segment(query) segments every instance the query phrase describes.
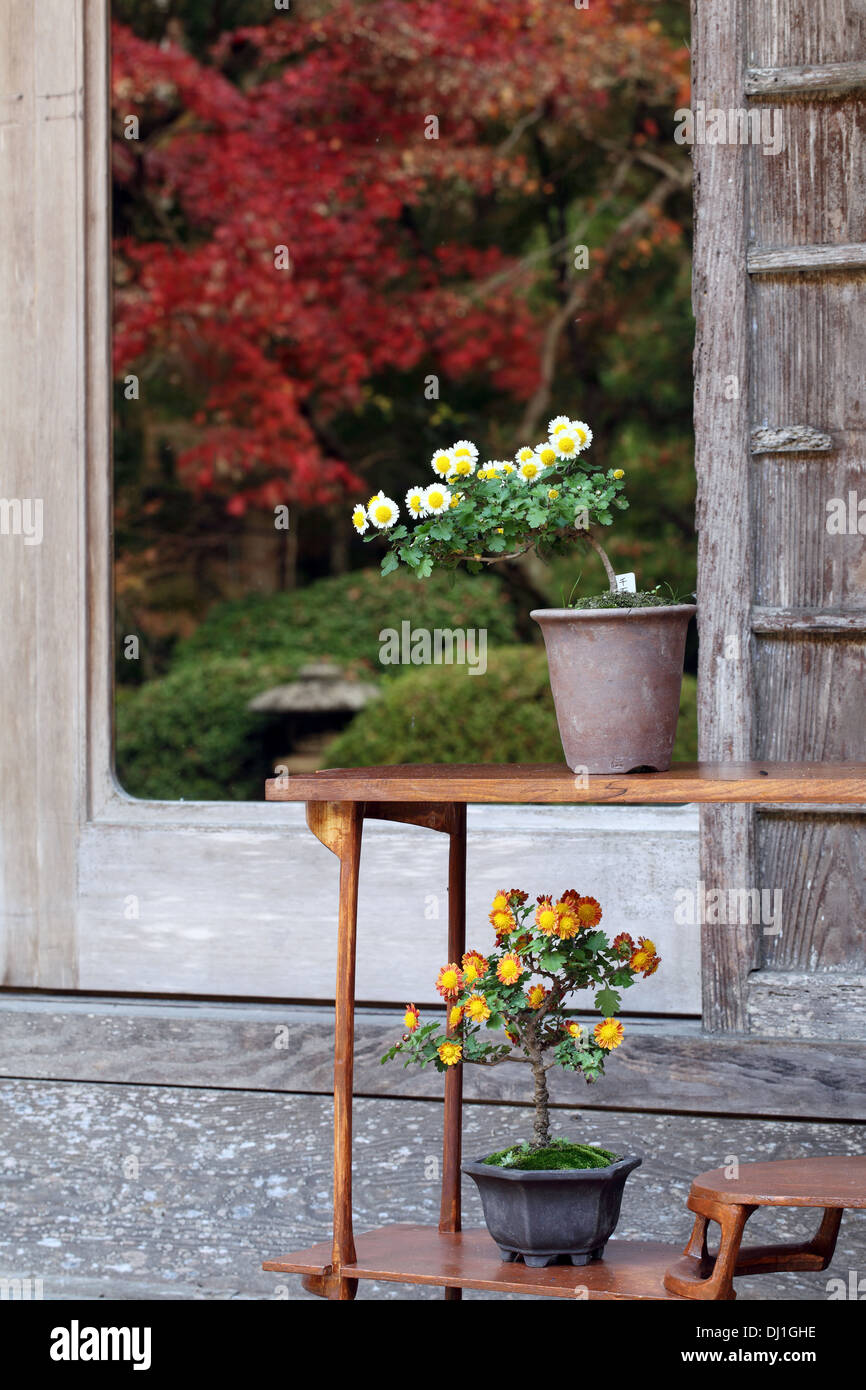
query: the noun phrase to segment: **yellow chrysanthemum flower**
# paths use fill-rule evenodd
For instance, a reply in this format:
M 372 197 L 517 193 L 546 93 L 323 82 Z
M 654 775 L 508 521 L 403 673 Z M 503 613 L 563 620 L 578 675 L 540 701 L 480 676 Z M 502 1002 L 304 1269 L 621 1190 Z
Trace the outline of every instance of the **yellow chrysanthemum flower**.
M 620 469 L 613 470 L 613 477 L 618 480 L 622 479 L 624 476 L 624 470 Z
M 530 1008 L 537 1009 L 541 1007 L 548 995 L 549 991 L 544 988 L 541 984 L 533 984 L 525 993 L 526 1001 Z
M 465 1013 L 468 1019 L 475 1023 L 483 1023 L 490 1017 L 491 1011 L 484 996 L 480 995 L 472 994 L 465 1004 Z
M 448 1025 L 449 1029 L 453 1030 L 457 1028 L 461 1021 L 463 1016 L 463 1007 L 460 1005 L 453 1005 L 450 1009 L 448 1015 Z
M 497 967 L 497 976 L 502 984 L 509 985 L 517 983 L 524 972 L 524 967 L 519 957 L 514 953 L 507 953 L 500 961 Z
M 478 951 L 471 951 L 464 954 L 462 958 L 462 963 L 465 985 L 473 985 L 475 980 L 480 978 L 487 972 L 489 965 L 488 961 Z
M 546 935 L 554 935 L 558 933 L 559 915 L 550 897 L 545 897 L 540 901 L 536 910 L 535 921 L 539 931 Z
M 581 1024 L 575 1021 L 568 1022 L 567 1029 L 568 1034 L 576 1041 L 581 1039 L 583 1035 L 583 1028 Z
M 440 969 L 436 983 L 436 989 L 445 1000 L 456 998 L 463 986 L 463 976 L 459 966 L 455 963 L 449 963 Z
M 551 500 L 557 500 L 560 495 L 559 491 L 556 489 L 551 489 L 548 493 L 548 498 Z
M 446 1040 L 438 1047 L 438 1054 L 440 1059 L 446 1067 L 453 1066 L 460 1062 L 462 1054 L 462 1045 L 457 1041 Z
M 420 1021 L 420 1012 L 414 1004 L 408 1004 L 404 1014 L 404 1025 L 407 1031 L 411 1033 L 415 1031 L 419 1025 Z
M 599 1046 L 606 1050 L 611 1050 L 619 1046 L 623 1042 L 624 1032 L 622 1023 L 609 1017 L 596 1025 L 593 1031 L 595 1039 Z

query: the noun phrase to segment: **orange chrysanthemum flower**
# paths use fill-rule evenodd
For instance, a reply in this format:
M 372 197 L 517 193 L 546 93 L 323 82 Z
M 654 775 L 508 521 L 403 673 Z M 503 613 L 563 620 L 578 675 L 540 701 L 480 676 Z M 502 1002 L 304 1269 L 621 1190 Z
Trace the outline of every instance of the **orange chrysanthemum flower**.
M 613 951 L 618 955 L 622 957 L 629 956 L 635 951 L 636 947 L 634 940 L 629 933 L 620 933 L 613 939 L 612 946 Z
M 477 951 L 472 950 L 464 954 L 462 958 L 462 965 L 465 984 L 471 985 L 485 974 L 489 967 L 489 962 Z
M 483 1023 L 490 1017 L 491 1011 L 484 996 L 477 994 L 472 994 L 466 1002 L 464 1008 L 466 1017 L 474 1023 Z
M 570 901 L 563 899 L 556 904 L 556 909 L 558 916 L 558 924 L 557 935 L 563 940 L 569 940 L 578 935 L 581 929 L 581 924 L 574 911 Z
M 559 923 L 559 915 L 550 897 L 541 897 L 535 915 L 536 925 L 539 931 L 545 935 L 551 936 L 557 934 Z
M 420 1022 L 420 1012 L 414 1004 L 407 1004 L 404 1015 L 404 1025 L 408 1032 L 412 1033 L 416 1030 Z
M 496 973 L 500 982 L 506 985 L 512 985 L 518 982 L 525 969 L 519 957 L 514 953 L 507 953 L 499 962 Z
M 452 1030 L 456 1029 L 460 1023 L 463 1017 L 463 1007 L 460 1005 L 453 1005 L 450 1009 L 448 1015 L 448 1027 Z
M 511 1043 L 515 1045 L 519 1044 L 520 1040 L 518 1033 L 510 1027 L 505 1027 L 505 1036 Z
M 508 890 L 507 896 L 512 905 L 516 901 L 519 906 L 525 904 L 528 899 L 528 893 L 522 890 L 516 889 Z
M 661 956 L 655 955 L 649 965 L 643 970 L 644 977 L 647 978 L 656 972 L 661 963 Z
M 608 1018 L 597 1024 L 594 1029 L 594 1037 L 599 1046 L 606 1050 L 611 1050 L 619 1046 L 623 1042 L 624 1032 L 622 1023 L 612 1018 Z
M 581 1039 L 583 1032 L 583 1028 L 581 1024 L 575 1021 L 572 1021 L 567 1024 L 566 1030 L 570 1036 L 576 1040 Z
M 460 967 L 455 963 L 450 963 L 440 969 L 436 983 L 436 989 L 445 1000 L 454 999 L 459 995 L 463 987 L 463 976 Z
M 461 1043 L 454 1041 L 446 1040 L 438 1047 L 438 1054 L 440 1059 L 446 1067 L 453 1066 L 460 1062 L 462 1054 L 462 1047 Z
M 658 959 L 654 943 L 650 938 L 640 937 L 637 944 L 629 960 L 629 965 L 631 969 L 642 972 L 646 975 L 654 961 Z
M 526 1000 L 530 1008 L 537 1009 L 541 1007 L 548 995 L 550 991 L 546 989 L 540 984 L 533 984 L 525 993 Z
M 600 905 L 594 897 L 580 897 L 576 907 L 576 915 L 583 928 L 595 927 L 600 923 L 603 913 Z

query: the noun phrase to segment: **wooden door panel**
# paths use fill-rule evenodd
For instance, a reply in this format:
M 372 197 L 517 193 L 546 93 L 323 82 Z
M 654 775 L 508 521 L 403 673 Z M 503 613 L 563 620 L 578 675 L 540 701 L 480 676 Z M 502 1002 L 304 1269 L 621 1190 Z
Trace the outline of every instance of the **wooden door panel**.
M 850 61 L 866 52 L 866 0 L 749 0 L 747 7 L 748 55 L 750 66 L 786 66 Z
M 866 421 L 866 272 L 833 272 L 821 274 L 759 275 L 752 280 L 750 362 L 752 425 L 809 424 L 823 431 L 864 430 Z
M 831 635 L 756 637 L 755 676 L 755 722 L 756 756 L 769 759 L 838 760 L 862 760 L 866 755 L 866 716 L 864 712 L 864 691 L 866 687 L 866 638 Z M 866 869 L 866 840 L 863 841 L 863 860 Z
M 762 931 L 764 966 L 785 971 L 863 970 L 866 965 L 866 867 L 863 856 L 866 839 L 866 817 L 858 814 L 758 814 L 757 849 L 760 882 L 769 890 L 781 889 L 780 933 Z
M 828 532 L 828 521 L 837 517 L 836 502 L 842 502 L 846 527 L 850 527 L 854 512 L 849 501 L 852 491 L 859 500 L 866 500 L 863 476 L 864 434 L 850 431 L 833 433 L 833 451 L 803 455 L 772 454 L 755 459 L 752 497 L 755 519 L 755 604 L 761 608 L 816 611 L 822 608 L 852 614 L 866 612 L 866 537 L 847 528 L 842 534 Z
M 765 154 L 760 144 L 748 146 L 750 240 L 761 246 L 840 244 L 866 241 L 866 99 L 861 96 L 818 101 L 775 97 L 751 108 L 764 111 L 766 133 L 776 132 L 783 144 L 778 153 Z

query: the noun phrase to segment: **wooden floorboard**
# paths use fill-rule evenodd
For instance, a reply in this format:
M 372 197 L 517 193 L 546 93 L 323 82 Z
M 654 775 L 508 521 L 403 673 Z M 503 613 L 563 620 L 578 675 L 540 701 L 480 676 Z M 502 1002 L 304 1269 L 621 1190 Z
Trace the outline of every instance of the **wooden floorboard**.
M 333 1078 L 332 1012 L 327 1007 L 60 998 L 0 995 L 0 1076 L 329 1094 Z M 597 1108 L 779 1116 L 812 1119 L 866 1120 L 866 1042 L 836 1042 L 825 1039 L 714 1036 L 703 1034 L 697 1020 L 626 1020 L 627 1039 L 604 1078 L 589 1088 L 580 1076 L 556 1072 L 550 1077 L 554 1104 Z M 356 1092 L 363 1095 L 434 1099 L 441 1096 L 441 1079 L 436 1072 L 380 1066 L 380 1058 L 399 1033 L 401 1010 L 360 1010 L 356 1017 Z M 467 1067 L 464 1092 L 469 1100 L 518 1103 L 526 1097 L 525 1068 L 515 1064 L 484 1071 Z

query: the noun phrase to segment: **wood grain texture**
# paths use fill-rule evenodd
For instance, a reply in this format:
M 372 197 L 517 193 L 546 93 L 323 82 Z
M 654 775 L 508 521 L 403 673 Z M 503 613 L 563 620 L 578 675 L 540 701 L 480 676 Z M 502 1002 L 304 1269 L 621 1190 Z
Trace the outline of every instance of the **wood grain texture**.
M 3 420 L 0 465 L 3 498 L 42 505 L 42 543 L 27 544 L 23 532 L 0 535 L 0 625 L 5 635 L 0 654 L 0 692 L 4 735 L 0 745 L 0 980 L 59 987 L 75 985 L 77 968 L 74 911 L 76 875 L 75 848 L 83 794 L 82 768 L 84 587 L 82 570 L 83 530 L 83 229 L 81 181 L 83 50 L 79 3 L 51 0 L 34 7 L 25 0 L 8 0 L 0 13 L 0 183 L 5 191 L 0 212 L 0 414 Z
M 580 1268 L 553 1266 L 546 1269 L 531 1269 L 519 1262 L 503 1263 L 487 1230 L 470 1230 L 456 1234 L 443 1234 L 430 1227 L 394 1224 L 358 1236 L 358 1258 L 351 1270 L 353 1277 L 388 1282 L 478 1289 L 490 1293 L 512 1293 L 558 1298 L 597 1300 L 663 1300 L 670 1297 L 661 1284 L 666 1268 L 677 1255 L 677 1247 L 653 1242 L 610 1240 L 602 1259 Z M 265 1260 L 262 1267 L 265 1271 L 319 1275 L 328 1271 L 327 1246 L 319 1245 L 289 1255 Z
M 773 106 L 771 118 L 765 110 L 762 120 L 776 140 L 768 154 L 759 142 L 748 146 L 750 236 L 749 270 L 754 274 L 795 269 L 836 269 L 862 266 L 866 236 L 866 99 L 855 97 L 830 103 L 791 99 Z
M 855 635 L 838 636 L 817 634 L 792 640 L 762 636 L 757 637 L 756 751 L 771 758 L 800 757 L 831 760 L 860 758 L 866 750 L 866 722 L 863 717 L 863 691 L 866 680 L 866 642 Z
M 847 634 L 866 636 L 866 608 L 851 612 L 834 612 L 824 609 L 813 610 L 788 608 L 756 607 L 753 611 L 752 620 L 753 632 L 765 634 L 798 633 Z
M 850 497 L 864 496 L 862 463 L 859 452 L 864 437 L 862 431 L 847 431 L 831 457 L 793 458 L 763 458 L 754 466 L 755 513 L 763 520 L 756 539 L 756 610 L 753 614 L 753 630 L 757 630 L 766 609 L 804 610 L 804 628 L 824 625 L 826 629 L 857 624 L 866 608 L 866 539 L 850 528 Z M 842 508 L 846 525 L 840 534 L 830 520 Z
M 72 1081 L 176 1087 L 330 1095 L 333 1082 L 333 1009 L 273 1004 L 209 1004 L 61 999 L 51 1001 L 0 995 L 0 1076 L 20 1076 L 48 1082 Z M 597 1115 L 617 1109 L 674 1114 L 797 1116 L 801 1118 L 866 1121 L 866 1073 L 863 1042 L 768 1036 L 707 1035 L 696 1021 L 625 1018 L 626 1038 L 606 1076 L 589 1088 L 580 1078 L 556 1072 L 549 1078 L 554 1105 Z M 355 1092 L 397 1100 L 430 1099 L 439 1106 L 434 1155 L 441 1144 L 442 1077 L 427 1071 L 380 1066 L 380 1058 L 400 1033 L 402 1009 L 356 1011 Z M 463 1086 L 467 1100 L 527 1105 L 531 1089 L 522 1066 L 516 1064 L 486 1070 L 466 1067 Z
M 866 836 L 866 817 L 858 815 L 775 814 L 759 817 L 757 855 L 759 880 L 764 886 L 781 890 L 781 933 L 763 936 L 764 962 L 771 971 L 818 972 L 814 984 L 815 1017 L 829 1019 L 830 1007 L 826 994 L 838 991 L 837 1025 L 842 1020 L 852 971 L 861 973 L 866 963 L 864 923 L 866 919 L 866 875 L 864 871 L 864 840 Z M 851 1036 L 864 1036 L 862 1026 L 855 1027 L 856 1011 L 850 1016 Z M 799 1009 L 789 1014 L 789 1027 L 779 1029 L 786 1034 L 800 1013 Z M 800 1003 L 813 1002 L 810 992 L 803 991 Z M 825 972 L 844 972 L 844 979 L 837 974 L 826 976 Z
M 805 272 L 840 271 L 862 271 L 866 266 L 866 243 L 847 243 L 843 244 L 756 246 L 749 249 L 747 257 L 747 268 L 751 275 L 771 274 L 775 275 Z
M 823 65 L 858 60 L 866 50 L 866 7 L 863 0 L 750 0 L 749 9 L 747 63 L 748 67 L 775 67 Z
M 266 784 L 266 797 L 272 801 L 418 802 L 448 800 L 461 803 L 572 804 L 579 802 L 637 804 L 682 804 L 686 802 L 757 803 L 764 801 L 834 800 L 866 803 L 866 762 L 735 762 L 676 764 L 668 772 L 577 778 L 564 764 L 514 765 L 406 765 L 328 770 L 309 775 L 269 780 Z
M 752 425 L 803 418 L 798 412 L 765 417 L 750 406 L 746 195 L 748 166 L 743 146 L 702 144 L 693 147 L 695 222 L 692 301 L 696 324 L 694 405 L 697 491 L 699 626 L 698 711 L 700 758 L 742 760 L 752 757 L 753 681 L 750 609 L 753 586 L 753 528 L 750 442 Z M 712 5 L 692 0 L 692 99 L 729 110 L 744 107 L 743 77 L 748 7 L 744 0 L 728 0 Z M 702 927 L 702 989 L 705 1026 L 716 1031 L 745 1027 L 744 979 L 752 963 L 752 943 L 745 933 Z M 705 882 L 722 885 L 750 883 L 751 812 L 743 807 L 701 807 L 701 874 Z
M 845 1155 L 740 1164 L 736 1178 L 727 1176 L 724 1169 L 719 1168 L 700 1174 L 692 1180 L 691 1195 L 710 1201 L 761 1206 L 798 1206 L 828 1208 L 866 1209 L 866 1156 Z
M 803 94 L 812 97 L 831 97 L 866 89 L 866 62 L 860 61 L 802 65 L 798 67 L 785 67 L 748 68 L 744 85 L 746 95 L 754 97 L 778 97 Z

